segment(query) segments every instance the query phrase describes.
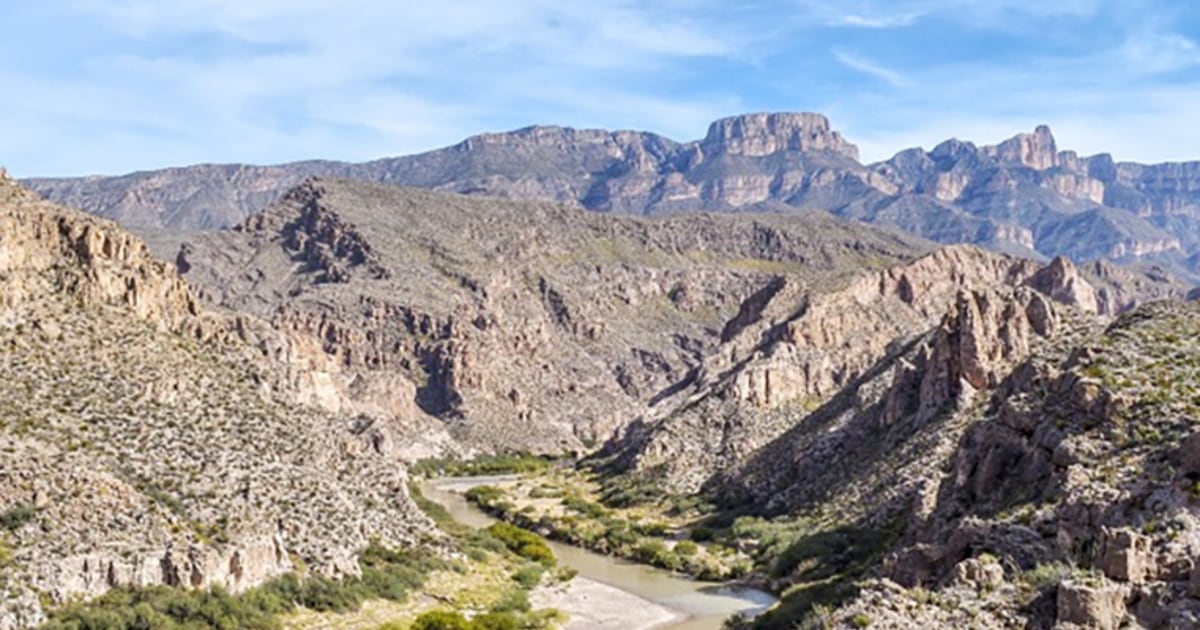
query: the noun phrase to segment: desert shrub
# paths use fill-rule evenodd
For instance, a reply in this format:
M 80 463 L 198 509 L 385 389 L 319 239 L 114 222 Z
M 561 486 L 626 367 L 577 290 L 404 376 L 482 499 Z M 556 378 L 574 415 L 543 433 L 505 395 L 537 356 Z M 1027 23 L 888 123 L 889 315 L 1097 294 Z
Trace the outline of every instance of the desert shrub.
M 528 592 L 520 589 L 512 589 L 507 592 L 499 601 L 492 605 L 490 611 L 499 613 L 510 612 L 514 613 L 527 612 L 531 609 Z
M 523 589 L 529 590 L 537 586 L 540 581 L 545 570 L 542 565 L 535 563 L 531 563 L 523 566 L 515 572 L 512 577 Z
M 607 515 L 607 510 L 602 506 L 594 502 L 589 501 L 577 495 L 565 495 L 562 500 L 563 506 L 567 509 L 597 520 Z
M 519 616 L 511 612 L 491 612 L 475 617 L 472 621 L 473 628 L 477 630 L 521 630 L 525 625 L 524 620 Z
M 413 630 L 474 630 L 474 625 L 460 613 L 447 611 L 432 611 L 421 614 L 415 621 L 412 627 Z
M 492 536 L 503 543 L 511 551 L 522 557 L 539 563 L 547 567 L 553 567 L 556 562 L 552 550 L 541 537 L 534 533 L 504 522 L 497 522 L 487 528 L 487 532 Z
M 505 490 L 494 486 L 482 485 L 469 489 L 465 494 L 465 498 L 469 501 L 477 505 L 484 507 L 489 507 L 505 497 Z
M 0 514 L 0 528 L 11 531 L 15 531 L 33 519 L 37 511 L 33 506 L 26 504 L 17 504 Z
M 694 542 L 690 540 L 679 541 L 675 546 L 675 553 L 682 557 L 690 557 L 696 555 L 699 550 L 699 546 Z

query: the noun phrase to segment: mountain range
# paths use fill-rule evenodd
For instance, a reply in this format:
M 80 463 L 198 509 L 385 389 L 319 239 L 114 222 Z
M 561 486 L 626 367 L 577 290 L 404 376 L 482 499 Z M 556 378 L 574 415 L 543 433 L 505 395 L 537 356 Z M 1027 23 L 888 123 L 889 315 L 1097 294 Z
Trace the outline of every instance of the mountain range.
M 823 210 L 839 216 L 901 229 L 940 243 L 968 243 L 1043 260 L 1062 254 L 1078 262 L 1096 259 L 1153 265 L 1195 281 L 1200 260 L 1200 162 L 1147 165 L 1114 161 L 1107 153 L 1085 158 L 1059 149 L 1049 128 L 1042 126 L 995 145 L 980 146 L 952 138 L 929 150 L 910 148 L 879 164 L 860 164 L 857 148 L 831 127 L 825 116 L 809 113 L 759 113 L 714 121 L 703 139 L 682 143 L 649 132 L 585 130 L 546 126 L 475 136 L 449 147 L 415 155 L 357 163 L 310 161 L 273 166 L 203 165 L 109 177 L 28 179 L 24 183 L 52 200 L 116 220 L 147 238 L 164 255 L 172 255 L 180 233 L 234 226 L 310 176 L 332 176 L 478 195 L 571 202 L 592 211 L 640 215 L 704 212 Z

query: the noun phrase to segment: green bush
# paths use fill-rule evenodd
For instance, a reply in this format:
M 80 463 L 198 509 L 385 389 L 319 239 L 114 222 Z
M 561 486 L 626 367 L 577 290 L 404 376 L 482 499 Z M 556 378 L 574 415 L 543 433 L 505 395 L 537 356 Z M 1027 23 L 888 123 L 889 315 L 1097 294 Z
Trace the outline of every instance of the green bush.
M 871 617 L 865 613 L 857 613 L 850 618 L 850 623 L 857 628 L 865 628 L 871 625 L 872 621 Z
M 646 540 L 637 545 L 634 550 L 634 558 L 642 562 L 674 571 L 679 569 L 682 565 L 680 558 L 674 553 L 660 540 Z
M 684 557 L 691 557 L 695 555 L 699 552 L 699 546 L 694 542 L 690 540 L 685 540 L 677 543 L 674 548 L 677 555 Z
M 417 618 L 412 626 L 412 630 L 475 630 L 475 626 L 460 613 L 445 611 L 433 611 L 424 613 Z
M 523 566 L 515 572 L 512 577 L 523 589 L 528 590 L 532 589 L 538 585 L 545 570 L 542 565 L 536 563 L 532 563 Z
M 556 562 L 552 550 L 541 537 L 534 533 L 504 522 L 497 522 L 487 528 L 487 532 L 492 536 L 503 543 L 511 551 L 522 557 L 539 563 L 547 567 L 553 567 Z
M 485 508 L 493 506 L 494 504 L 505 497 L 505 491 L 497 487 L 485 485 L 470 488 L 465 494 L 465 498 L 470 502 Z
M 15 531 L 33 519 L 37 511 L 33 506 L 26 504 L 17 504 L 0 514 L 0 527 L 10 531 Z
M 706 542 L 712 540 L 714 536 L 714 532 L 709 528 L 705 526 L 698 526 L 690 530 L 689 537 L 692 541 L 699 542 Z

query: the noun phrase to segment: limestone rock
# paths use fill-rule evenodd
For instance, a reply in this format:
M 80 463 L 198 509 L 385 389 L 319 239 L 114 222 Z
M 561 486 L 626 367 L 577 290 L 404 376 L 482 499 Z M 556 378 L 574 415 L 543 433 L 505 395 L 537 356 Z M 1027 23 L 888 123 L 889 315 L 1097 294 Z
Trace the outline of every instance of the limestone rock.
M 1049 127 L 1045 125 L 1039 125 L 1032 134 L 1020 134 L 993 147 L 986 147 L 985 153 L 1003 162 L 1011 162 L 1032 168 L 1036 170 L 1047 170 L 1057 165 L 1058 157 L 1058 152 L 1055 140 Z
M 792 114 L 778 114 L 758 113 L 725 118 L 712 123 L 705 138 L 700 145 L 706 154 L 723 153 L 753 157 L 766 156 L 785 151 L 801 151 L 826 150 L 842 154 L 853 160 L 858 160 L 858 151 L 855 146 L 845 141 L 840 134 L 832 130 L 827 118 L 819 114 L 808 113 Z
M 1101 541 L 1101 550 L 1096 566 L 1110 578 L 1121 582 L 1140 583 L 1155 574 L 1154 560 L 1151 554 L 1150 541 L 1147 537 L 1126 529 L 1107 531 Z
M 994 560 L 985 560 L 978 558 L 970 558 L 960 562 L 954 566 L 952 579 L 957 583 L 979 589 L 989 589 L 996 588 L 1005 582 L 1004 568 Z
M 1123 624 L 1126 613 L 1126 588 L 1116 585 L 1108 584 L 1090 586 L 1075 582 L 1068 581 L 1059 585 L 1057 597 L 1057 619 L 1059 623 L 1074 624 L 1079 627 L 1100 630 L 1115 630 Z

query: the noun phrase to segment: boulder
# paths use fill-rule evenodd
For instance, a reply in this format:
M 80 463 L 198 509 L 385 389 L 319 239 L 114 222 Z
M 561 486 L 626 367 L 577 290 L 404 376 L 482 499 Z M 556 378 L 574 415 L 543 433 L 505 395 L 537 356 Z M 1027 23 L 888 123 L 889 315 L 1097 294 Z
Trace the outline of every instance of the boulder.
M 1069 580 L 1059 585 L 1057 593 L 1057 621 L 1097 630 L 1115 630 L 1120 627 L 1126 614 L 1125 587 L 1108 583 L 1092 586 Z

